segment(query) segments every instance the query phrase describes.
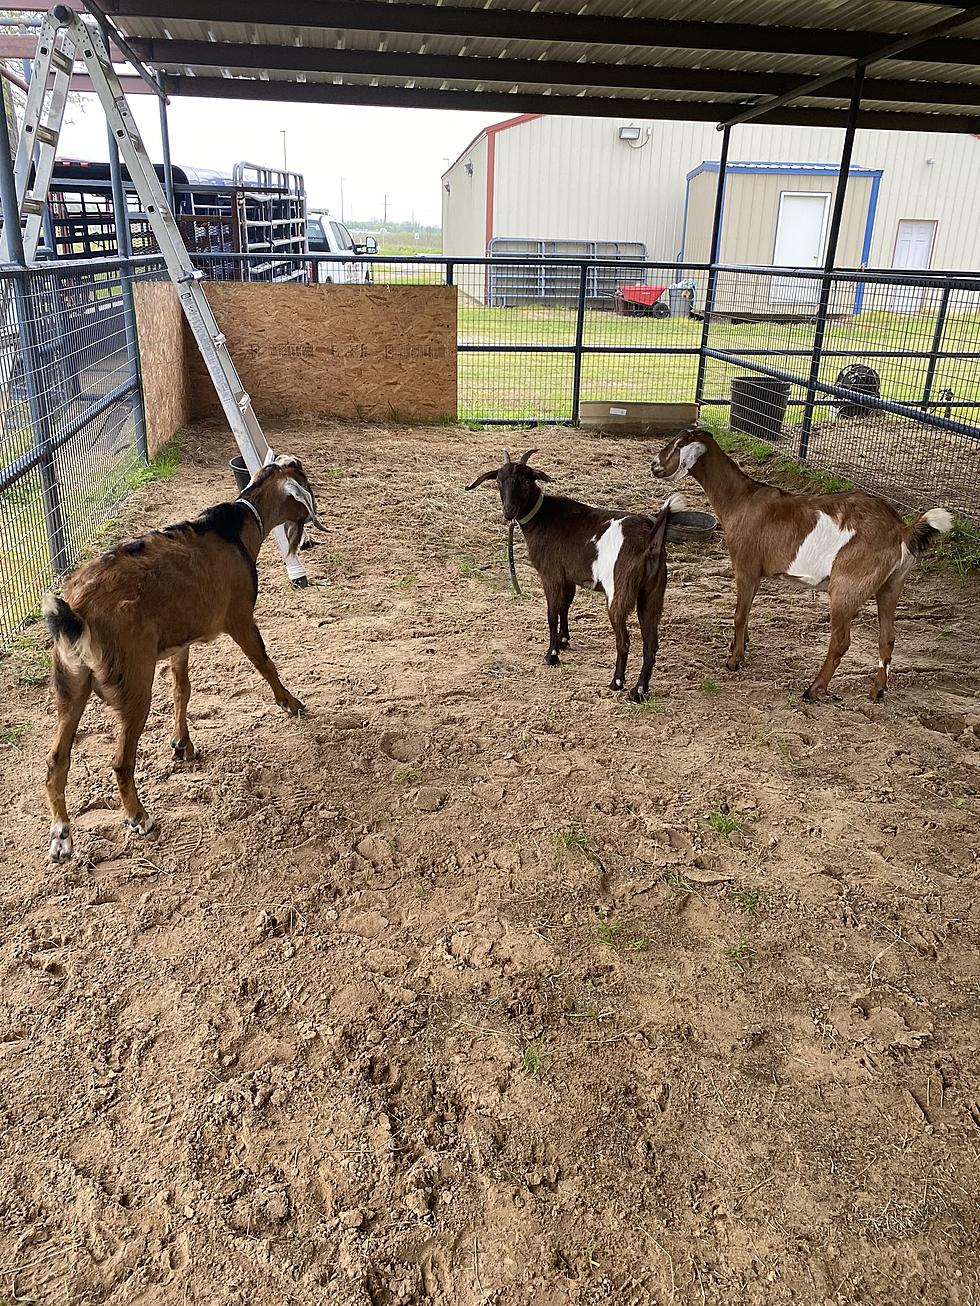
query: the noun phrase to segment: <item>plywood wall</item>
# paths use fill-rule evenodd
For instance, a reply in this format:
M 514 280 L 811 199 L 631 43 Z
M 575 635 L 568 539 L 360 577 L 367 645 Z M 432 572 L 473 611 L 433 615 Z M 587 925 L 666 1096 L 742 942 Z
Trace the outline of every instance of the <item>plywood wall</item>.
M 191 418 L 187 351 L 182 310 L 174 286 L 169 282 L 139 282 L 133 285 L 149 454 L 152 458 Z
M 456 292 L 453 287 L 392 285 L 347 286 L 209 282 L 205 291 L 258 417 L 317 415 L 379 419 L 437 420 L 456 416 Z M 198 351 L 191 340 L 188 350 L 192 412 L 196 416 L 216 416 L 221 409 Z

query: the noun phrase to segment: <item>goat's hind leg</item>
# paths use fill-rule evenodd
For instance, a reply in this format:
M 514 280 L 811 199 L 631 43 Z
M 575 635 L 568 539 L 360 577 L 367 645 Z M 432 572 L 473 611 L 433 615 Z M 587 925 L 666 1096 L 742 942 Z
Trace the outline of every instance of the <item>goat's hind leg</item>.
M 124 814 L 124 823 L 141 835 L 148 834 L 154 827 L 154 822 L 143 807 L 135 786 L 135 763 L 138 746 L 150 708 L 154 667 L 152 662 L 146 666 L 128 668 L 125 682 L 114 689 L 109 700 L 119 720 L 119 732 L 113 766 Z
M 71 752 L 78 726 L 92 690 L 92 676 L 88 668 L 73 670 L 66 665 L 56 643 L 52 656 L 52 676 L 57 708 L 57 728 L 47 760 L 46 793 L 51 816 L 49 858 L 56 863 L 72 856 L 73 848 L 65 800 L 65 789 L 70 766 Z
M 629 609 L 618 593 L 609 611 L 609 616 L 613 629 L 617 646 L 617 657 L 614 675 L 609 688 L 615 691 L 622 690 L 625 685 L 626 669 L 630 647 L 630 636 L 628 626 Z
M 889 669 L 893 654 L 895 639 L 895 611 L 904 586 L 906 575 L 905 571 L 893 573 L 886 581 L 876 594 L 879 623 L 879 665 L 871 687 L 871 697 L 873 701 L 880 702 L 884 700 L 888 682 Z
M 663 609 L 666 581 L 666 569 L 661 579 L 659 576 L 653 588 L 641 590 L 638 600 L 637 609 L 643 644 L 643 660 L 638 681 L 627 697 L 634 702 L 643 702 L 647 697 L 650 679 L 655 665 L 659 644 L 659 626 Z
M 189 677 L 189 648 L 184 647 L 170 659 L 170 664 L 173 682 L 174 712 L 173 736 L 171 742 L 175 762 L 190 762 L 198 753 L 190 739 L 187 723 L 187 710 L 191 689 Z

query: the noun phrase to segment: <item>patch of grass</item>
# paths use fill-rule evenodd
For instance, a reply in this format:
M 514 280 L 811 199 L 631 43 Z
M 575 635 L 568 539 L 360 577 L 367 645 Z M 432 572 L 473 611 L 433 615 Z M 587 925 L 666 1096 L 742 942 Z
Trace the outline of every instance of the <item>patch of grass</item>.
M 627 701 L 626 708 L 631 714 L 640 715 L 665 715 L 668 710 L 664 701 L 648 695 L 641 703 Z
M 587 836 L 579 830 L 571 828 L 556 833 L 555 842 L 560 849 L 578 852 L 584 855 L 591 855 L 593 850 Z
M 16 669 L 15 680 L 20 685 L 28 687 L 38 687 L 46 683 L 49 679 L 51 668 L 50 656 L 43 652 L 38 652 L 26 660 Z
M 597 1021 L 600 1014 L 597 1007 L 590 1005 L 580 1007 L 576 1005 L 575 1009 L 569 1013 L 569 1019 L 575 1019 L 591 1021 Z
M 665 882 L 670 889 L 676 894 L 688 894 L 697 892 L 696 886 L 677 871 L 669 871 L 665 877 Z
M 485 569 L 480 567 L 472 558 L 464 556 L 456 560 L 460 577 L 467 579 L 475 579 L 486 585 L 494 586 L 495 582 Z
M 421 899 L 425 897 L 427 891 L 426 886 L 421 883 L 417 883 L 414 887 L 414 896 L 419 899 Z
M 644 937 L 637 936 L 631 939 L 628 944 L 629 948 L 635 952 L 641 952 L 646 951 L 648 944 L 648 940 Z
M 14 747 L 22 740 L 27 733 L 28 729 L 27 725 L 22 723 L 12 723 L 0 726 L 0 746 L 5 747 Z
M 164 446 L 149 463 L 137 465 L 127 476 L 127 489 L 137 489 L 152 481 L 170 479 L 176 474 L 180 464 L 180 452 L 175 443 L 171 442 Z
M 773 446 L 766 442 L 743 433 L 720 426 L 712 429 L 717 442 L 724 452 L 731 454 L 736 453 L 744 455 L 760 463 L 765 462 L 774 454 Z
M 700 687 L 701 691 L 707 695 L 715 695 L 721 693 L 723 687 L 716 681 L 710 678 L 706 678 L 702 683 Z
M 600 920 L 596 922 L 596 935 L 599 942 L 604 945 L 611 946 L 615 943 L 623 928 L 622 923 L 617 921 L 606 921 Z
M 527 1041 L 521 1051 L 521 1068 L 529 1078 L 540 1080 L 547 1068 L 552 1056 L 545 1040 L 541 1039 Z
M 980 570 L 980 527 L 956 517 L 950 532 L 942 536 L 934 550 L 934 559 L 953 570 L 961 579 L 966 579 Z
M 593 1239 L 588 1242 L 583 1250 L 583 1258 L 586 1266 L 591 1273 L 601 1269 L 601 1263 L 595 1256 L 595 1240 Z
M 417 582 L 417 575 L 414 573 L 407 573 L 398 580 L 398 586 L 402 588 L 410 588 Z
M 738 942 L 730 945 L 724 949 L 724 955 L 729 962 L 736 967 L 744 974 L 750 966 L 754 965 L 757 960 L 756 948 L 743 939 Z
M 746 888 L 728 890 L 728 899 L 744 913 L 753 916 L 757 914 L 759 906 L 764 896 L 761 890 Z
M 728 813 L 720 810 L 715 810 L 708 813 L 706 818 L 709 826 L 721 837 L 727 840 L 735 833 L 741 833 L 744 828 L 742 821 Z
M 394 775 L 394 779 L 396 783 L 407 785 L 417 783 L 421 778 L 421 772 L 414 765 L 407 765 L 399 768 Z

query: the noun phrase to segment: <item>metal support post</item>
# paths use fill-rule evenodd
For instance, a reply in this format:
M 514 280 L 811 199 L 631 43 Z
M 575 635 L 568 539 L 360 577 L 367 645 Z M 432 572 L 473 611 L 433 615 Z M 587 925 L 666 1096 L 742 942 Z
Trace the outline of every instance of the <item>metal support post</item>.
M 855 71 L 832 213 L 828 235 L 824 265 L 824 274 L 833 272 L 847 191 L 847 186 L 864 80 L 864 68 L 860 65 Z M 813 424 L 816 400 L 816 383 L 818 379 L 827 322 L 828 309 L 833 282 L 826 274 L 821 280 L 809 374 L 800 435 L 799 456 L 801 460 L 806 460 Z
M 29 275 L 26 269 L 13 164 L 8 147 L 8 126 L 5 103 L 0 96 L 0 203 L 8 217 L 4 233 L 7 257 L 17 270 L 13 274 L 13 303 L 5 296 L 3 315 L 9 321 L 12 307 L 16 323 L 19 346 L 19 359 L 23 372 L 30 418 L 38 459 L 46 533 L 51 564 L 56 576 L 66 572 L 71 564 L 67 545 L 56 466 L 53 453 L 49 415 L 45 403 L 43 383 L 43 366 L 32 308 Z M 12 372 L 7 384 L 13 380 Z
M 131 264 L 122 263 L 119 272 L 127 365 L 129 374 L 136 382 L 132 405 L 137 453 L 142 463 L 149 461 L 142 387 Z M 107 127 L 108 146 L 114 217 L 118 252 L 123 260 L 132 259 L 132 238 L 127 200 L 123 184 L 120 157 L 116 139 L 111 127 Z M 110 49 L 110 35 L 107 28 L 101 25 L 106 48 Z
M 576 426 L 579 421 L 582 364 L 588 269 L 587 264 L 583 263 L 579 271 L 579 283 L 578 292 L 575 342 L 573 360 L 573 377 L 571 423 Z
M 942 343 L 951 293 L 950 286 L 945 286 L 942 291 L 937 313 L 936 324 L 932 342 L 925 380 L 921 405 L 924 410 L 928 410 L 931 405 L 931 393 L 938 362 L 938 353 Z
M 159 103 L 159 109 L 164 175 L 164 187 L 169 207 L 176 214 L 175 196 L 170 146 L 169 127 L 167 108 L 167 98 L 162 94 Z M 161 80 L 161 90 L 163 90 L 162 79 Z
M 731 131 L 731 126 L 724 126 L 722 137 L 709 260 L 710 264 L 704 301 L 702 332 L 696 383 L 695 402 L 699 405 L 703 399 L 707 358 L 706 351 L 709 343 L 710 317 L 714 300 L 717 276 L 716 266 L 720 258 L 720 238 Z

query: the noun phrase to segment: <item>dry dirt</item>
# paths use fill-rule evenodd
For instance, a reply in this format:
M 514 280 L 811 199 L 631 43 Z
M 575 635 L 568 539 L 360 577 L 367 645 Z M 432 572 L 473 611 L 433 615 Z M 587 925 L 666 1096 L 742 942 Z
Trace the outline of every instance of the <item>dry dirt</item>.
M 467 496 L 460 487 L 497 459 L 498 436 L 453 429 L 393 429 L 307 424 L 273 432 L 274 444 L 304 457 L 330 530 L 306 556 L 315 586 L 290 591 L 271 547 L 263 557 L 258 619 L 286 684 L 310 706 L 299 722 L 280 716 L 265 685 L 228 640 L 192 653 L 191 732 L 203 756 L 185 768 L 170 763 L 167 672 L 161 674 L 137 774 L 160 836 L 142 842 L 121 828 L 110 774 L 111 724 L 98 704 L 85 717 L 68 789 L 78 853 L 67 866 L 48 867 L 42 781 L 52 711 L 40 671 L 40 627 L 2 665 L 0 809 L 0 1302 L 344 1306 L 773 1303 L 966 1306 L 979 1301 L 980 1007 L 978 884 L 978 589 L 924 568 L 901 607 L 892 695 L 882 708 L 864 698 L 877 638 L 867 612 L 836 684 L 844 703 L 810 708 L 798 699 L 826 641 L 825 601 L 788 588 L 759 598 L 749 668 L 736 678 L 722 668 L 734 596 L 723 545 L 674 547 L 654 704 L 636 711 L 608 691 L 613 642 L 598 595 L 581 595 L 572 612 L 573 647 L 560 670 L 546 669 L 543 600 L 526 565 L 523 603 L 507 591 L 499 507 L 491 488 Z M 533 433 L 560 488 L 600 502 L 650 505 L 649 447 L 558 430 Z M 215 428 L 187 433 L 179 476 L 139 491 L 124 508 L 130 531 L 166 524 L 228 493 L 226 438 Z

